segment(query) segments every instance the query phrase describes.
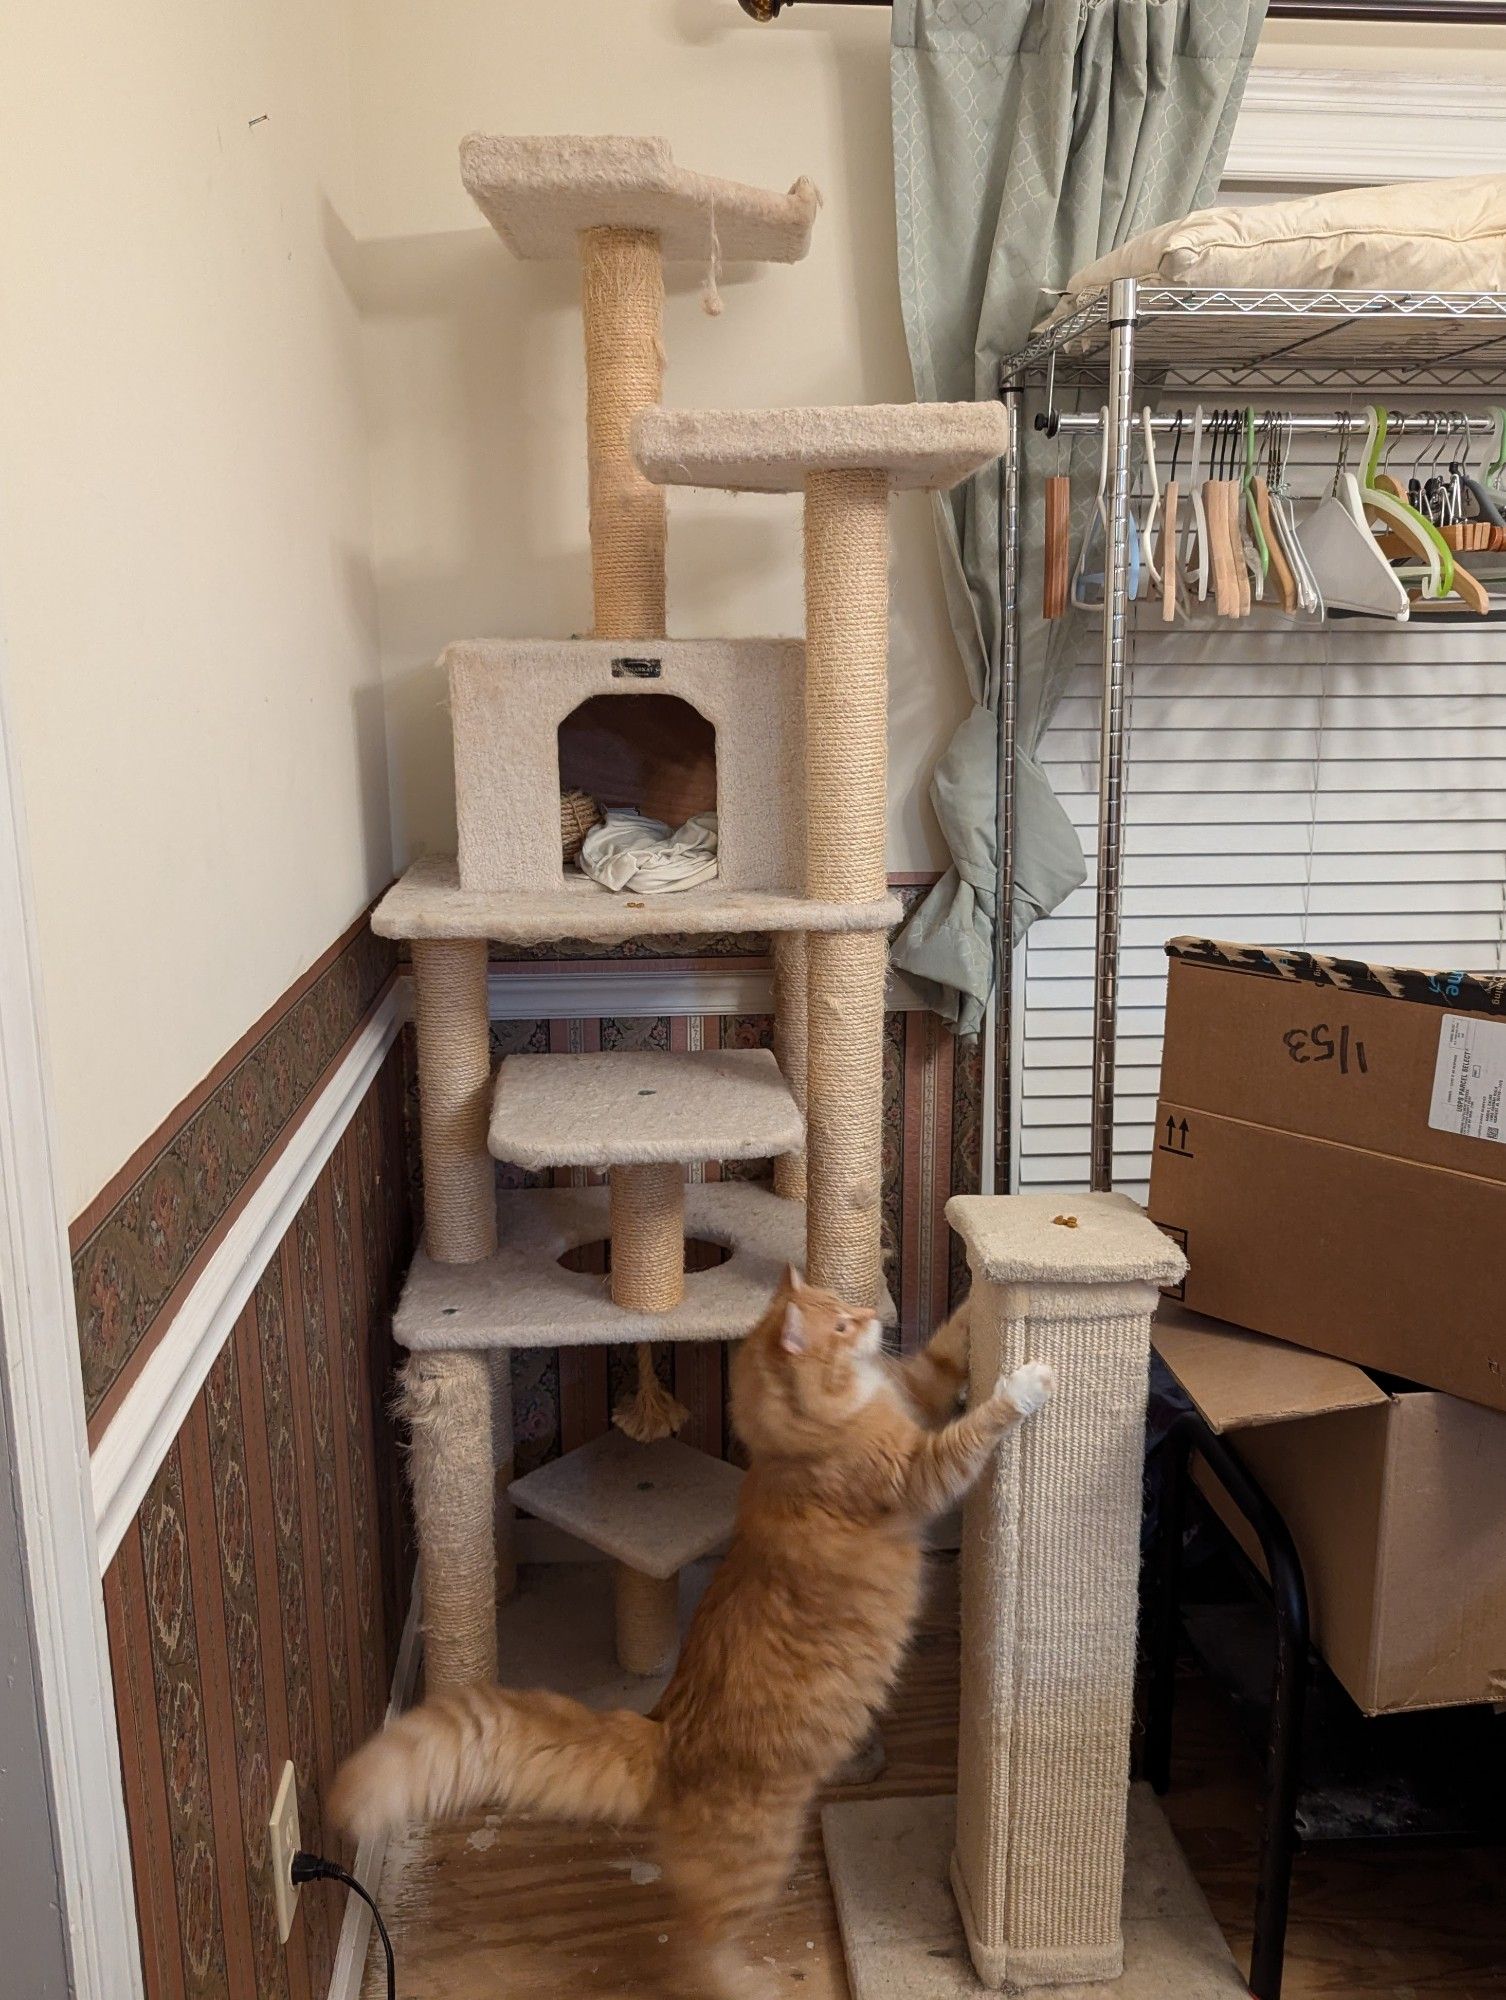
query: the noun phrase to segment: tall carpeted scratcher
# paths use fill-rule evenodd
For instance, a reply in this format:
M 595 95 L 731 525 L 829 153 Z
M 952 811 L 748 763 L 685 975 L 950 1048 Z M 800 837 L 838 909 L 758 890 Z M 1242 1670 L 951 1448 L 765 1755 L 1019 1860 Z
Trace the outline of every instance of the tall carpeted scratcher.
M 953 1198 L 946 1214 L 966 1244 L 972 1276 L 971 1394 L 983 1395 L 1026 1358 L 1047 1356 L 1059 1371 L 1057 1396 L 1001 1450 L 966 1505 L 962 1563 L 962 1656 L 956 1797 L 826 1807 L 822 1825 L 855 2000 L 955 2000 L 975 1990 L 1066 1985 L 1122 2000 L 1230 2000 L 1245 1989 L 1197 1887 L 1149 1792 L 1129 1785 L 1145 1409 L 1152 1316 L 1159 1290 L 1186 1271 L 1183 1255 L 1126 1196 L 1065 1194 Z
M 779 196 L 682 171 L 658 140 L 473 138 L 461 148 L 465 185 L 519 257 L 579 258 L 585 338 L 593 632 L 581 640 L 466 641 L 446 654 L 455 749 L 458 857 L 415 864 L 378 907 L 375 929 L 413 943 L 427 1224 L 394 1324 L 405 1348 L 411 1473 L 425 1578 L 430 1686 L 487 1675 L 495 1669 L 491 1466 L 510 1472 L 509 1358 L 512 1348 L 634 1343 L 639 1385 L 614 1414 L 619 1427 L 514 1482 L 511 1499 L 591 1543 L 614 1563 L 618 1660 L 633 1673 L 662 1672 L 678 1645 L 679 1571 L 726 1537 L 741 1476 L 670 1437 L 686 1414 L 656 1375 L 652 1345 L 739 1338 L 764 1310 L 788 1263 L 893 1318 L 880 1264 L 881 1076 L 886 934 L 899 915 L 884 872 L 888 492 L 956 482 L 999 456 L 1005 420 L 991 404 L 669 417 L 661 412 L 663 260 L 793 261 L 805 252 L 817 200 L 808 181 Z M 768 935 L 775 960 L 777 1058 L 757 1050 L 513 1056 L 492 1079 L 487 1052 L 487 943 L 610 942 L 667 934 Z M 665 638 L 665 484 L 689 482 L 805 494 L 808 641 Z M 582 789 L 576 761 L 593 758 L 604 784 L 702 782 L 711 756 L 719 837 L 717 878 L 671 896 L 613 893 L 565 864 L 561 799 Z M 607 1183 L 494 1192 L 492 1156 L 559 1180 L 604 1174 Z M 749 1181 L 687 1178 L 698 1162 L 773 1160 L 776 1192 Z M 675 729 L 685 770 L 652 771 L 642 761 Z M 725 1262 L 687 1273 L 687 1240 L 723 1245 Z M 606 1257 L 607 1279 L 579 1266 L 584 1249 Z

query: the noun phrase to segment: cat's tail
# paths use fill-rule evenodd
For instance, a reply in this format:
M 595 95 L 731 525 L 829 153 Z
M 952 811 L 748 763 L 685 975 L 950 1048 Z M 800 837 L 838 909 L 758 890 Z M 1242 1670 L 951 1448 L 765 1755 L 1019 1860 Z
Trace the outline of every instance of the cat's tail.
M 570 1698 L 547 1691 L 512 1691 L 492 1686 L 474 1686 L 432 1698 L 392 1723 L 353 1754 L 338 1771 L 327 1805 L 335 1824 L 356 1840 L 417 1821 L 457 1817 L 486 1805 L 533 1810 L 552 1817 L 617 1825 L 631 1824 L 643 1817 L 658 1774 L 664 1734 L 660 1723 L 628 1710 L 597 1712 Z

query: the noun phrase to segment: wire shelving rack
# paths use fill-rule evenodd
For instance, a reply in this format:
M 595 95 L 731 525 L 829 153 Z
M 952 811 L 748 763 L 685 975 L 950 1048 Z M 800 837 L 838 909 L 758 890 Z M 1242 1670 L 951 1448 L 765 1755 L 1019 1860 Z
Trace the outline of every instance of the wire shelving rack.
M 1017 1144 L 1011 1101 L 1015 1003 L 1013 942 L 1015 778 L 1021 619 L 1020 442 L 1026 392 L 1047 388 L 1048 410 L 1037 423 L 1096 433 L 1107 410 L 1108 506 L 1102 627 L 1090 1172 L 1094 1191 L 1112 1186 L 1116 1033 L 1127 721 L 1129 514 L 1135 405 L 1171 394 L 1222 394 L 1240 403 L 1276 396 L 1480 398 L 1506 385 L 1506 293 L 1193 288 L 1125 279 L 1075 302 L 1001 365 L 999 390 L 1009 415 L 1009 447 L 1002 467 L 1002 664 L 998 733 L 995 1013 L 994 1188 L 1004 1192 L 1014 1185 Z M 1352 409 L 1303 419 L 1303 428 L 1339 434 L 1356 424 Z M 1055 395 L 1065 389 L 1086 397 L 1094 413 L 1056 418 Z

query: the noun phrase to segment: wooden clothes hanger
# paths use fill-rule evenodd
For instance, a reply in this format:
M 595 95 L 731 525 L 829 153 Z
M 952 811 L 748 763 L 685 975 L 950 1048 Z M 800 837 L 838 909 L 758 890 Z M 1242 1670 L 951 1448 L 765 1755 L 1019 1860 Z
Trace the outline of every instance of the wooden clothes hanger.
M 1256 471 L 1251 480 L 1250 491 L 1261 531 L 1269 577 L 1273 581 L 1283 612 L 1294 613 L 1298 607 L 1298 594 L 1295 576 L 1282 545 L 1267 479 Z M 1266 463 L 1269 470 L 1276 426 L 1269 412 L 1262 418 L 1262 436 L 1266 449 Z

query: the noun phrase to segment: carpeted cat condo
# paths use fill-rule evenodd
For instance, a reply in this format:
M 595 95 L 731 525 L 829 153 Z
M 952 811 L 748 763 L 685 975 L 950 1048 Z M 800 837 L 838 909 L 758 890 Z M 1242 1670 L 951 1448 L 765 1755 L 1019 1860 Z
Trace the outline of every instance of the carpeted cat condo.
M 492 1475 L 510 1481 L 512 1349 L 635 1345 L 638 1382 L 613 1413 L 621 1438 L 595 1440 L 518 1482 L 518 1501 L 591 1542 L 615 1562 L 619 1658 L 635 1672 L 661 1671 L 677 1645 L 677 1571 L 725 1534 L 736 1480 L 672 1437 L 689 1419 L 678 1363 L 686 1344 L 739 1338 L 763 1311 L 787 1261 L 892 1319 L 880 1258 L 881 1081 L 886 935 L 901 914 L 886 879 L 887 510 L 892 487 L 953 484 L 1000 455 L 1006 423 L 996 404 L 727 414 L 661 412 L 664 261 L 698 262 L 714 284 L 717 262 L 794 261 L 805 253 L 817 203 L 809 181 L 773 194 L 677 169 L 662 139 L 471 137 L 461 148 L 464 183 L 514 255 L 579 260 L 584 331 L 592 625 L 586 638 L 468 641 L 447 653 L 456 771 L 458 858 L 418 861 L 378 906 L 374 928 L 413 945 L 426 1234 L 397 1313 L 425 1594 L 428 1683 L 433 1689 L 495 1672 L 495 1576 L 510 1576 L 510 1497 L 493 1513 Z M 488 1039 L 488 944 L 612 943 L 668 936 L 768 938 L 775 967 L 775 1056 L 731 1051 L 559 1052 L 510 1058 L 493 1078 Z M 666 638 L 667 483 L 805 493 L 807 640 Z M 624 837 L 649 823 L 716 830 L 716 867 L 659 894 L 595 873 L 606 840 Z M 698 1178 L 707 1164 L 772 1159 L 774 1184 Z M 554 1180 L 498 1195 L 492 1156 Z M 707 1270 L 688 1244 L 721 1246 L 726 1260 Z

